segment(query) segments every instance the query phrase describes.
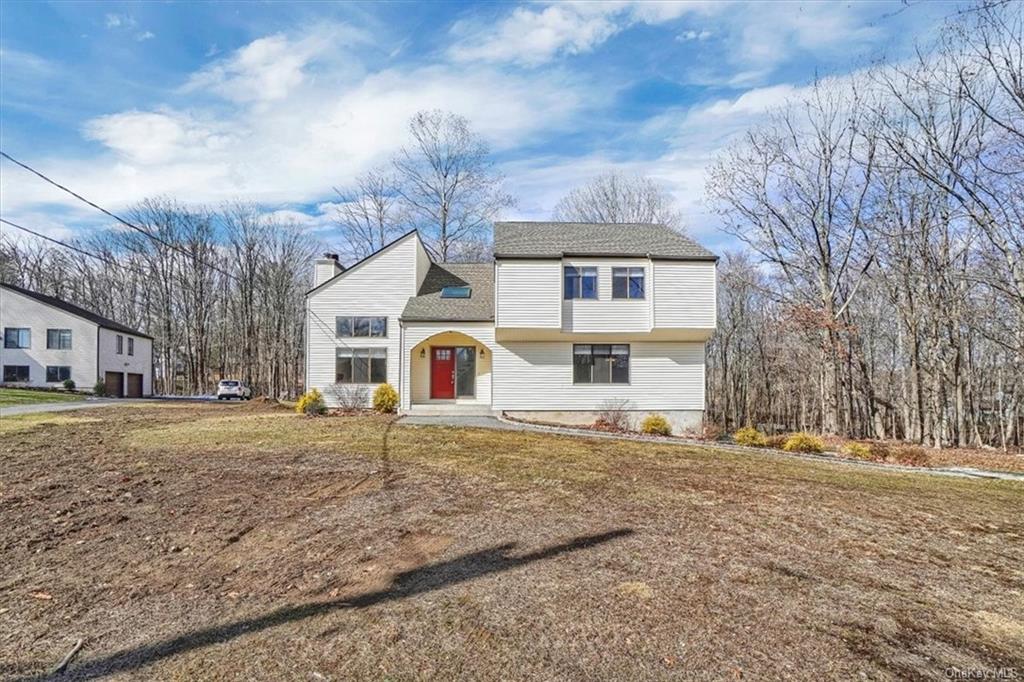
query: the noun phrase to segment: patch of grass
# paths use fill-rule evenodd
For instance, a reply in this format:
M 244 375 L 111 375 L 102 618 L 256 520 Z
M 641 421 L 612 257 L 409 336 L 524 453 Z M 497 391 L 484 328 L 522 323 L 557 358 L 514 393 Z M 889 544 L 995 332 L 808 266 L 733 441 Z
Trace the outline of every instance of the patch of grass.
M 333 679 L 518 679 L 537 678 L 678 679 L 681 671 L 700 670 L 715 678 L 774 678 L 789 670 L 814 679 L 941 677 L 949 667 L 1021 667 L 1022 618 L 1016 609 L 1024 564 L 1024 486 L 1017 482 L 962 479 L 664 442 L 624 441 L 533 432 L 403 425 L 381 415 L 310 419 L 254 402 L 244 406 L 180 404 L 111 407 L 89 412 L 89 418 L 49 415 L 16 418 L 19 431 L 0 444 L 0 486 L 6 521 L 0 528 L 11 595 L 0 656 L 19 677 L 40 674 L 66 651 L 67 613 L 74 613 L 76 628 L 96 633 L 74 668 L 101 676 L 138 672 L 161 679 L 294 677 L 300 667 Z M 165 658 L 119 658 L 124 650 L 151 651 L 171 633 L 225 633 L 212 656 L 203 635 Z M 96 661 L 126 661 L 148 667 L 119 670 Z
M 78 394 L 15 388 L 0 388 L 0 407 L 8 407 L 24 405 L 48 403 L 71 402 L 83 400 L 84 396 Z

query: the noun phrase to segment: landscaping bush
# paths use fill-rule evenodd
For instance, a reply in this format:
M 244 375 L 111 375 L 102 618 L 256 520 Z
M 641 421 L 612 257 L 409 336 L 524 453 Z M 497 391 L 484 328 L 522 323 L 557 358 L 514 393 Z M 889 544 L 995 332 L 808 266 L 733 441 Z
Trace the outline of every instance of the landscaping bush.
M 872 441 L 868 445 L 872 459 L 876 461 L 885 461 L 889 460 L 893 453 L 888 444 L 880 441 Z
M 64 380 L 63 385 L 64 389 L 70 391 L 75 390 L 76 386 L 75 382 L 71 378 Z
M 804 432 L 799 432 L 788 435 L 783 445 L 783 450 L 790 452 L 798 452 L 819 453 L 823 451 L 824 445 L 822 439 Z
M 332 396 L 342 412 L 352 413 L 357 412 L 367 407 L 370 402 L 370 394 L 367 386 L 359 384 L 346 385 L 340 384 L 336 384 L 329 389 Z
M 784 434 L 766 436 L 764 447 L 775 449 L 783 449 L 785 443 L 788 438 L 788 436 Z
M 738 445 L 761 447 L 765 446 L 766 442 L 766 438 L 764 434 L 752 427 L 743 427 L 733 434 L 733 439 Z
M 94 395 L 101 397 L 106 396 L 107 392 L 105 383 L 103 380 L 99 380 L 94 384 L 93 391 Z
M 928 462 L 928 456 L 924 448 L 916 446 L 901 446 L 894 449 L 891 457 L 899 464 L 909 466 L 926 466 Z
M 296 404 L 295 411 L 301 414 L 310 415 L 322 415 L 326 410 L 323 397 L 319 390 L 314 388 L 302 395 Z
M 871 447 L 867 444 L 856 442 L 845 443 L 842 449 L 844 453 L 858 460 L 871 461 L 876 460 L 871 450 Z
M 601 405 L 593 427 L 598 430 L 617 432 L 629 431 L 632 426 L 628 411 L 633 404 L 627 399 L 606 399 Z
M 723 433 L 723 429 L 716 424 L 708 422 L 703 425 L 701 436 L 701 439 L 705 441 L 716 442 L 722 438 Z
M 651 414 L 644 418 L 641 427 L 641 431 L 646 434 L 669 436 L 672 432 L 671 426 L 668 421 L 664 416 L 657 414 Z
M 397 409 L 399 401 L 399 397 L 397 391 L 389 383 L 383 383 L 374 392 L 372 401 L 374 409 L 378 412 L 383 413 L 394 413 Z
M 622 428 L 610 422 L 600 415 L 594 422 L 592 426 L 594 430 L 605 432 L 618 433 L 623 432 Z

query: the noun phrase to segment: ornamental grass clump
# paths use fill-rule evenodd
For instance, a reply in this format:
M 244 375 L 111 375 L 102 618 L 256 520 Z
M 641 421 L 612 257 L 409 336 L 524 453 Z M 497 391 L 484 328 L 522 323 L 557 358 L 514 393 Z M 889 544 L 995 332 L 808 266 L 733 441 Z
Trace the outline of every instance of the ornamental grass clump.
M 753 427 L 743 427 L 733 434 L 733 440 L 740 445 L 758 447 L 764 447 L 767 441 L 765 435 Z
M 821 438 L 812 435 L 804 432 L 797 432 L 789 435 L 783 445 L 783 450 L 790 452 L 819 453 L 824 450 L 824 444 Z
M 380 413 L 394 413 L 398 407 L 399 397 L 397 391 L 389 383 L 383 383 L 375 391 L 373 395 L 372 402 L 374 410 Z
M 319 390 L 314 388 L 302 395 L 297 402 L 295 409 L 297 413 L 312 416 L 323 415 L 326 411 L 326 407 L 324 403 L 323 397 Z
M 672 430 L 669 422 L 664 416 L 657 414 L 652 414 L 645 417 L 641 425 L 641 431 L 646 434 L 655 435 L 667 436 L 671 435 Z

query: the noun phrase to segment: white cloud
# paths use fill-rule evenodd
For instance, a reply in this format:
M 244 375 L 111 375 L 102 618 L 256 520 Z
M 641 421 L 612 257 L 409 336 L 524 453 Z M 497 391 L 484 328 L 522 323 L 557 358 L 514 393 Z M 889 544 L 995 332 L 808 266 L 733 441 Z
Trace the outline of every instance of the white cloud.
M 87 138 L 100 142 L 130 163 L 150 165 L 185 159 L 201 159 L 226 148 L 232 139 L 229 126 L 207 122 L 200 122 L 189 114 L 170 110 L 147 112 L 133 110 L 99 117 L 88 122 L 83 131 Z
M 148 196 L 173 195 L 187 202 L 215 202 L 237 198 L 291 208 L 333 196 L 333 186 L 347 186 L 357 174 L 385 161 L 408 139 L 408 118 L 421 109 L 442 108 L 466 116 L 496 150 L 510 149 L 557 130 L 594 102 L 592 93 L 562 73 L 512 74 L 486 66 L 395 68 L 364 75 L 359 64 L 337 64 L 336 44 L 319 42 L 314 50 L 304 37 L 273 36 L 256 41 L 193 76 L 188 87 L 230 95 L 227 103 L 198 100 L 190 107 L 121 111 L 89 120 L 82 126 L 83 136 L 102 145 L 101 153 L 81 159 L 34 159 L 42 171 L 71 183 L 78 192 L 116 211 Z M 47 203 L 74 205 L 74 201 L 24 174 L 6 173 L 2 179 L 6 208 L 21 209 Z M 263 55 L 303 55 L 284 71 L 290 76 L 267 75 L 279 67 Z
M 510 62 L 528 66 L 537 66 L 562 55 L 589 52 L 617 33 L 636 23 L 659 24 L 677 19 L 686 13 L 702 8 L 702 2 L 587 2 L 551 4 L 541 7 L 519 7 L 494 27 L 459 21 L 451 30 L 458 40 L 449 50 L 449 56 L 458 61 Z
M 263 102 L 283 99 L 309 80 L 311 67 L 320 61 L 335 61 L 341 57 L 344 49 L 366 41 L 367 37 L 360 32 L 343 25 L 325 24 L 315 28 L 300 38 L 293 39 L 281 33 L 257 39 L 224 58 L 209 65 L 193 75 L 183 88 L 184 92 L 207 91 L 235 102 Z
M 105 24 L 108 29 L 119 28 L 131 28 L 137 25 L 136 21 L 131 15 L 124 14 L 109 13 L 105 15 Z
M 136 34 L 135 39 L 136 41 L 141 42 L 154 38 L 155 38 L 155 34 L 150 31 L 145 31 L 140 33 Z
M 676 39 L 679 42 L 698 41 L 702 41 L 706 40 L 712 36 L 711 32 L 707 30 L 695 31 L 697 30 L 687 30 L 677 36 Z

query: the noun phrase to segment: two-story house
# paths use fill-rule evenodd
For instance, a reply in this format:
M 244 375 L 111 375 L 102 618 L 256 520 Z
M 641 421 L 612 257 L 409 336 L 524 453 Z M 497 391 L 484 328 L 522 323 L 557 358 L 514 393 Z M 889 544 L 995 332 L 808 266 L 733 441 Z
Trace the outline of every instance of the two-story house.
M 66 380 L 71 379 L 79 390 L 92 390 L 98 381 L 103 382 L 108 395 L 120 397 L 142 397 L 152 394 L 152 337 L 66 301 L 10 284 L 0 283 L 0 326 L 3 332 L 3 344 L 0 353 L 1 380 L 3 384 L 60 388 Z
M 654 412 L 665 415 L 677 430 L 699 428 L 704 410 L 704 345 L 716 326 L 716 255 L 664 225 L 509 222 L 494 225 L 494 261 L 468 264 L 434 263 L 414 230 L 345 270 L 332 256 L 316 262 L 316 285 L 307 295 L 306 387 L 320 389 L 329 404 L 336 404 L 361 385 L 367 395 L 385 380 L 398 389 L 401 413 L 493 413 L 564 423 L 590 423 L 607 400 L 625 399 L 638 416 Z

